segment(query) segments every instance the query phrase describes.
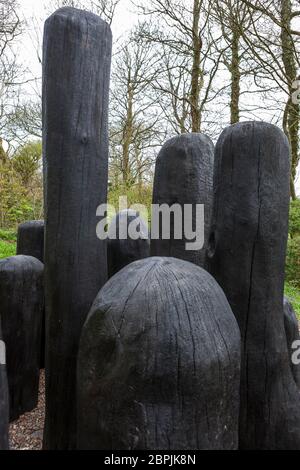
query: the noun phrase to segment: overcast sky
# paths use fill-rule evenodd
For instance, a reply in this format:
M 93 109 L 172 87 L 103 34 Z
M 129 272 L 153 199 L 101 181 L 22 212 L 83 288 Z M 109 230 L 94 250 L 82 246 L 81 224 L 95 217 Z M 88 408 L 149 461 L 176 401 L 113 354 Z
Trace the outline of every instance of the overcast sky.
M 47 4 L 50 3 L 46 0 L 19 0 L 19 2 L 24 19 L 28 22 L 29 27 L 28 29 L 29 33 L 22 36 L 18 45 L 18 52 L 23 63 L 25 63 L 33 76 L 37 77 L 41 75 L 41 66 L 38 60 L 38 55 L 36 51 L 38 42 L 42 43 L 42 25 L 47 16 Z M 113 36 L 115 41 L 126 34 L 138 21 L 138 16 L 134 11 L 134 7 L 130 0 L 120 0 L 112 25 Z M 296 187 L 297 195 L 300 196 L 300 168 L 299 166 Z M 31 89 L 33 94 L 33 84 L 29 84 L 27 88 L 29 95 Z

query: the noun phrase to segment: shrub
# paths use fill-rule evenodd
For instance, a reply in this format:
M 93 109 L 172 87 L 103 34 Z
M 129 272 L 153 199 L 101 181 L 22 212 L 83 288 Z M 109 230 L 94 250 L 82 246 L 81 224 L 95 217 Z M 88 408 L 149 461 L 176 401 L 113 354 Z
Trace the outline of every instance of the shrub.
M 300 235 L 299 235 L 289 239 L 288 244 L 286 262 L 286 280 L 290 282 L 294 286 L 300 287 Z

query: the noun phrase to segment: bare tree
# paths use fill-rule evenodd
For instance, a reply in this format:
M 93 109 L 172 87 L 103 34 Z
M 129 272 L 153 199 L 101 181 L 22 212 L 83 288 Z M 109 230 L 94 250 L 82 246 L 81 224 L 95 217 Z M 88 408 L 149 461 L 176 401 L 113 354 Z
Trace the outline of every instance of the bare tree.
M 58 8 L 68 6 L 76 8 L 85 9 L 93 12 L 97 14 L 102 17 L 110 24 L 112 23 L 115 13 L 117 7 L 120 1 L 121 0 L 52 0 L 49 5 L 48 8 L 49 11 L 53 11 Z
M 300 112 L 299 103 L 293 102 L 292 97 L 294 91 L 293 84 L 297 78 L 298 70 L 300 64 L 299 59 L 300 32 L 293 25 L 294 20 L 300 17 L 299 1 L 287 0 L 259 0 L 255 1 L 241 0 L 248 9 L 252 19 L 254 14 L 260 14 L 260 18 L 259 22 L 252 21 L 251 34 L 243 34 L 243 38 L 251 51 L 255 60 L 261 67 L 260 77 L 263 79 L 263 85 L 258 85 L 266 88 L 266 84 L 271 81 L 276 86 L 283 96 L 284 104 L 282 115 L 282 126 L 289 140 L 291 149 L 291 198 L 296 199 L 295 184 L 296 171 L 299 163 L 299 128 Z
M 137 6 L 144 15 L 150 19 L 140 26 L 140 36 L 146 45 L 154 43 L 160 48 L 162 60 L 160 66 L 160 75 L 155 82 L 155 88 L 169 98 L 160 100 L 162 104 L 169 102 L 179 132 L 191 131 L 196 132 L 202 131 L 205 110 L 214 93 L 213 88 L 213 81 L 217 73 L 221 55 L 214 45 L 221 38 L 216 38 L 210 20 L 211 2 L 204 0 L 189 0 L 185 2 L 177 0 L 151 0 Z
M 155 69 L 154 65 L 156 58 L 150 48 L 145 48 L 141 41 L 131 41 L 125 45 L 117 56 L 114 65 L 112 75 L 111 107 L 110 114 L 111 128 L 110 132 L 111 148 L 111 170 L 116 180 L 116 175 L 121 175 L 122 181 L 126 186 L 142 182 L 143 178 L 148 172 L 153 162 L 154 155 L 152 149 L 158 145 L 161 132 L 159 125 L 160 121 L 159 107 L 153 98 L 149 84 L 154 79 L 153 74 Z
M 242 0 L 214 0 L 211 14 L 216 22 L 215 27 L 221 28 L 222 38 L 221 44 L 222 46 L 222 61 L 230 75 L 230 123 L 233 124 L 240 120 L 241 102 L 242 95 L 247 95 L 247 89 L 243 89 L 242 85 L 246 78 L 254 75 L 259 67 L 252 59 L 249 49 L 242 38 L 247 35 L 252 25 L 256 20 L 255 14 L 249 12 L 248 7 L 244 4 Z M 244 102 L 247 97 L 244 96 Z M 219 44 L 216 44 L 217 49 Z
M 18 13 L 18 4 L 16 0 L 0 0 L 0 132 L 2 133 L 7 123 L 7 119 L 18 95 L 18 88 L 21 81 L 22 71 L 16 60 L 16 56 L 12 48 L 15 40 L 21 32 L 21 22 Z

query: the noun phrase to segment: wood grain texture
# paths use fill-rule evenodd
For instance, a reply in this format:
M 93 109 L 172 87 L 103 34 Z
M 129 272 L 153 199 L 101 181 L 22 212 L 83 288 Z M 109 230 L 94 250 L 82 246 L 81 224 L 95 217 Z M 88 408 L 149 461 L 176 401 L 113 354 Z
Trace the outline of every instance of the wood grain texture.
M 8 433 L 9 411 L 9 402 L 8 387 L 7 378 L 6 365 L 0 362 L 0 450 L 8 450 L 9 445 L 8 444 Z M 1 324 L 0 320 L 0 340 L 3 341 L 3 338 Z
M 45 181 L 45 259 L 46 333 L 46 417 L 44 443 L 45 449 L 71 449 L 75 447 L 76 425 L 75 411 L 76 397 L 76 361 L 80 332 L 95 296 L 107 278 L 106 243 L 96 238 L 96 210 L 99 204 L 106 203 L 108 171 L 108 138 L 107 121 L 112 39 L 109 25 L 94 14 L 72 8 L 62 8 L 49 17 L 45 24 L 44 37 L 43 82 L 43 146 Z
M 153 257 L 132 263 L 112 277 L 97 296 L 84 327 L 81 339 L 78 362 L 78 449 L 157 449 L 236 449 L 238 442 L 238 424 L 240 365 L 240 335 L 238 326 L 223 292 L 212 277 L 207 272 L 193 264 L 179 259 Z
M 18 227 L 17 242 L 17 255 L 26 255 L 34 257 L 38 259 L 42 262 L 44 262 L 44 220 L 34 220 L 32 221 L 28 221 L 19 225 Z M 41 339 L 41 347 L 40 364 L 40 368 L 45 368 L 45 310 L 43 316 Z
M 285 135 L 275 126 L 261 122 L 244 122 L 226 128 L 219 138 L 215 151 L 214 196 L 212 223 L 208 253 L 208 268 L 223 289 L 239 324 L 242 340 L 241 402 L 240 417 L 240 448 L 245 449 L 300 449 L 300 395 L 291 372 L 289 355 L 284 327 L 283 298 L 285 258 L 288 230 L 289 192 L 289 146 Z
M 7 375 L 8 379 L 9 393 L 10 421 L 16 420 L 21 414 L 32 410 L 36 407 L 38 399 L 40 348 L 41 332 L 44 303 L 43 281 L 44 267 L 42 263 L 34 257 L 19 255 L 0 260 L 0 311 L 3 336 L 6 346 Z
M 107 250 L 108 264 L 108 277 L 111 277 L 124 267 L 132 262 L 149 257 L 150 255 L 150 243 L 148 229 L 146 225 L 136 211 L 126 209 L 118 213 L 112 220 L 109 226 Z M 136 240 L 131 239 L 128 228 L 132 222 L 140 224 L 138 229 L 144 238 L 140 238 Z M 127 238 L 122 240 L 123 233 L 127 234 Z M 116 239 L 111 237 L 116 235 Z
M 44 220 L 34 220 L 32 221 L 28 221 L 19 225 L 18 227 L 17 242 L 17 255 L 26 255 L 34 257 L 38 259 L 42 262 L 44 262 Z
M 300 387 L 300 364 L 293 364 L 292 359 L 293 352 L 296 350 L 292 348 L 293 343 L 300 340 L 299 327 L 299 323 L 295 312 L 292 305 L 286 297 L 284 297 L 284 324 L 287 342 L 288 352 L 289 353 L 291 369 L 296 383 Z
M 198 133 L 191 133 L 189 134 L 182 134 L 167 141 L 162 147 L 156 160 L 153 193 L 153 204 L 167 204 L 171 206 L 175 203 L 180 204 L 182 208 L 184 204 L 204 204 L 205 216 L 205 243 L 203 249 L 199 250 L 191 250 L 187 251 L 185 247 L 186 240 L 184 236 L 179 240 L 174 238 L 174 223 L 171 218 L 171 236 L 170 240 L 164 240 L 160 230 L 159 240 L 151 239 L 151 256 L 170 256 L 186 260 L 194 263 L 199 266 L 203 267 L 205 258 L 205 251 L 208 239 L 212 202 L 213 168 L 214 149 L 212 141 L 206 135 Z M 193 225 L 195 222 L 195 212 L 193 212 Z

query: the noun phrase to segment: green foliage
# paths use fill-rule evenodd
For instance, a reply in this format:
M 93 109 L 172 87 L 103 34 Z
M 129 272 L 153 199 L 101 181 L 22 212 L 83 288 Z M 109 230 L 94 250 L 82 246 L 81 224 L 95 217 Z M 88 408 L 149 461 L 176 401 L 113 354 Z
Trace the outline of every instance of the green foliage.
M 297 316 L 300 322 L 300 289 L 294 286 L 287 282 L 285 285 L 285 296 L 289 299 L 292 304 Z
M 300 288 L 300 198 L 295 200 L 291 201 L 290 205 L 289 224 L 289 237 L 287 249 L 286 266 L 286 279 L 290 285 Z
M 10 256 L 14 256 L 16 253 L 16 245 L 17 244 L 8 242 L 1 240 L 0 241 L 0 259 L 5 258 Z
M 286 280 L 290 282 L 291 284 L 300 288 L 300 236 L 296 236 L 296 237 L 288 239 L 288 243 L 286 261 Z
M 292 238 L 300 236 L 300 200 L 298 197 L 298 199 L 291 201 L 290 207 L 289 224 L 289 231 L 290 235 Z
M 4 230 L 0 230 L 0 259 L 15 255 L 16 253 L 16 245 L 17 233 L 13 231 Z
M 0 227 L 4 228 L 11 227 L 15 228 L 17 224 L 29 219 L 38 219 L 42 218 L 43 199 L 42 180 L 42 175 L 40 170 L 41 150 L 41 141 L 34 141 L 23 145 L 12 158 L 8 158 L 4 161 L 0 161 Z
M 129 188 L 124 185 L 118 185 L 120 186 L 110 188 L 108 194 L 108 203 L 114 206 L 117 213 L 119 210 L 119 198 L 125 196 L 127 197 L 127 208 L 129 208 L 135 204 L 140 204 L 144 205 L 147 209 L 147 213 L 143 211 L 140 215 L 147 221 L 147 215 L 149 223 L 151 215 L 152 193 L 152 185 L 144 185 L 141 187 L 137 185 L 133 186 Z M 112 214 L 108 214 L 110 219 Z
M 0 228 L 0 240 L 4 241 L 15 242 L 16 242 L 17 238 L 17 234 L 15 231 L 5 230 L 1 230 Z
M 42 152 L 42 141 L 33 141 L 27 143 L 20 148 L 14 156 L 12 160 L 13 167 L 21 179 L 23 184 L 26 186 L 28 186 L 30 182 L 39 169 L 40 167 Z

